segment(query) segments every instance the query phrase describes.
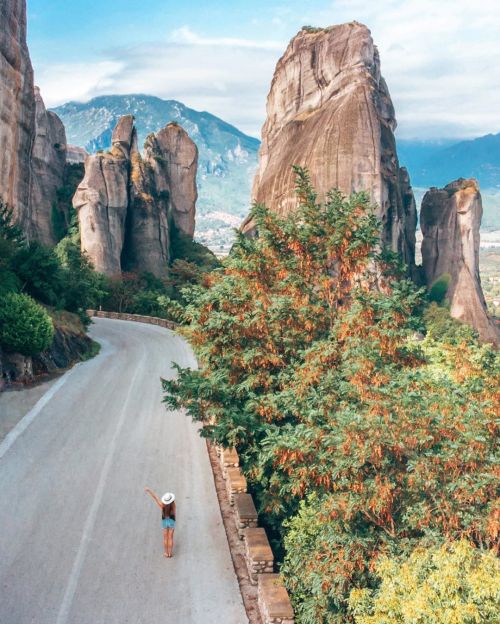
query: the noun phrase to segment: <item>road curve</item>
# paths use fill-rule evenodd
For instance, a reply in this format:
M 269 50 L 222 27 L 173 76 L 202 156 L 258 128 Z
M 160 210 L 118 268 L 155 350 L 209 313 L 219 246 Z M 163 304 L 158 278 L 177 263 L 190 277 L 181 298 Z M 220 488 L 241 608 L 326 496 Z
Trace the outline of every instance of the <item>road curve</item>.
M 193 356 L 185 342 L 170 331 L 150 325 L 97 318 L 89 333 L 102 344 L 101 353 L 94 359 L 76 366 L 43 399 L 43 408 L 31 418 L 27 415 L 29 425 L 7 444 L 0 459 L 0 623 L 9 624 L 248 624 L 246 618 L 222 523 L 205 443 L 198 435 L 196 426 L 182 413 L 167 413 L 161 402 L 160 376 L 172 376 L 170 362 L 193 365 Z M 143 490 L 146 485 L 159 492 L 172 489 L 177 495 L 178 516 L 173 559 L 163 558 L 160 511 Z

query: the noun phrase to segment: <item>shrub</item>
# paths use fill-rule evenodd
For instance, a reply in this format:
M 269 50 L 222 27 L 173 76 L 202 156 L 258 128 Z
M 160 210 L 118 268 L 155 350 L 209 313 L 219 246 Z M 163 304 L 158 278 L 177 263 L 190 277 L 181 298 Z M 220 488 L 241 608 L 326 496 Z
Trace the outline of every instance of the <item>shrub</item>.
M 7 352 L 18 352 L 27 356 L 36 354 L 48 348 L 51 343 L 54 332 L 53 323 L 46 311 L 30 297 L 24 294 L 14 293 L 8 293 L 0 302 L 0 344 Z
M 450 283 L 451 279 L 451 275 L 448 273 L 444 273 L 435 280 L 432 284 L 429 290 L 429 300 L 432 302 L 443 303 L 446 297 L 447 293 Z
M 452 543 L 446 543 L 440 547 L 415 549 L 408 558 L 382 558 L 377 565 L 377 573 L 382 581 L 378 590 L 358 589 L 352 591 L 350 597 L 350 610 L 357 624 L 491 624 L 497 623 L 500 610 L 500 563 L 493 550 L 485 551 L 473 547 L 469 542 L 464 540 Z
M 220 267 L 220 263 L 215 255 L 208 248 L 194 240 L 176 228 L 172 222 L 171 227 L 171 251 L 172 261 L 181 260 L 196 265 L 203 271 L 210 271 L 216 268 Z
M 56 307 L 64 307 L 64 287 L 61 266 L 54 249 L 47 247 L 38 242 L 34 241 L 20 249 L 12 258 L 11 263 L 12 270 L 16 273 L 22 284 L 22 290 L 37 300 Z

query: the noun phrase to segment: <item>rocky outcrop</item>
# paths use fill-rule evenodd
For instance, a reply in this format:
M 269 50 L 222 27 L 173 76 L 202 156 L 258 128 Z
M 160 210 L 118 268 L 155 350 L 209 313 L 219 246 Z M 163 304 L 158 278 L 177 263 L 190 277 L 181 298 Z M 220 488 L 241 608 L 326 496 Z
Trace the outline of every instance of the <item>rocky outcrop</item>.
M 479 232 L 482 215 L 482 204 L 478 184 L 474 179 L 460 179 L 449 184 L 442 189 L 432 188 L 423 197 L 420 219 L 421 230 L 423 234 L 422 249 L 422 261 L 426 284 L 430 288 L 439 280 L 448 285 L 446 296 L 450 304 L 451 315 L 459 320 L 469 324 L 477 330 L 481 339 L 498 344 L 500 340 L 498 329 L 488 315 L 479 275 L 479 248 L 480 236 Z
M 77 190 L 72 203 L 78 214 L 82 249 L 90 258 L 96 270 L 110 276 L 121 274 L 121 256 L 125 239 L 125 228 L 129 198 L 130 151 L 136 140 L 132 116 L 127 116 L 120 120 L 113 135 L 113 146 L 110 152 L 90 155 L 85 159 L 85 175 Z
M 168 210 L 168 193 L 162 193 L 158 191 L 157 180 L 153 170 L 147 160 L 143 160 L 140 154 L 136 153 L 132 156 L 131 169 L 130 199 L 127 226 L 127 237 L 124 260 L 127 264 L 124 268 L 152 273 L 163 278 L 168 272 L 168 265 L 170 254 L 170 232 Z
M 309 170 L 312 182 L 321 200 L 334 186 L 348 195 L 353 191 L 367 191 L 378 206 L 378 215 L 383 224 L 382 240 L 400 253 L 412 269 L 414 258 L 416 212 L 407 173 L 400 171 L 393 132 L 396 126 L 394 110 L 386 84 L 380 73 L 380 60 L 369 31 L 364 25 L 354 22 L 324 29 L 302 29 L 292 40 L 276 67 L 267 101 L 267 118 L 263 127 L 259 164 L 253 187 L 253 200 L 265 204 L 280 215 L 286 215 L 297 206 L 292 165 L 301 165 Z M 242 231 L 250 232 L 254 225 L 247 220 Z
M 67 163 L 72 164 L 77 164 L 84 163 L 88 153 L 84 148 L 78 146 L 67 144 L 66 149 L 66 159 Z
M 132 116 L 128 115 L 120 119 L 113 133 L 111 151 L 88 156 L 85 162 L 85 176 L 74 197 L 73 204 L 78 213 L 82 248 L 89 256 L 97 270 L 108 275 L 117 275 L 122 269 L 149 272 L 160 277 L 167 275 L 170 252 L 171 223 L 190 237 L 194 234 L 196 189 L 197 149 L 185 131 L 173 124 L 147 137 L 143 158 L 137 148 L 137 136 Z
M 35 109 L 33 71 L 26 42 L 26 0 L 3 0 L 0 4 L 0 197 L 13 208 L 15 218 L 25 229 L 29 224 L 29 202 L 31 171 L 31 154 L 35 125 Z
M 63 183 L 66 161 L 66 138 L 64 126 L 55 113 L 46 110 L 39 89 L 35 87 L 36 114 L 35 119 L 35 136 L 32 149 L 31 166 L 30 218 L 25 228 L 30 238 L 34 238 L 47 245 L 51 245 L 57 243 L 52 226 L 52 213 L 57 197 L 57 191 L 62 187 Z
M 28 240 L 36 239 L 46 244 L 56 243 L 52 227 L 52 208 L 57 198 L 57 190 L 62 186 L 66 156 L 66 141 L 64 127 L 56 114 L 46 110 L 39 91 L 33 84 L 33 71 L 26 42 L 26 0 L 5 0 L 0 5 L 0 196 L 13 210 L 15 219 L 22 227 Z
M 148 137 L 145 143 L 145 158 L 154 171 L 158 190 L 161 193 L 169 193 L 169 210 L 170 216 L 176 228 L 190 237 L 194 236 L 195 222 L 195 207 L 197 196 L 196 175 L 198 164 L 198 149 L 185 130 L 179 125 L 175 123 L 170 123 L 157 133 Z
M 17 353 L 5 353 L 0 350 L 0 392 L 13 384 L 27 384 L 47 375 L 57 373 L 68 368 L 76 362 L 85 359 L 92 354 L 92 339 L 85 334 L 83 326 L 80 332 L 60 326 L 56 322 L 54 337 L 51 345 L 47 350 L 34 356 L 25 356 Z

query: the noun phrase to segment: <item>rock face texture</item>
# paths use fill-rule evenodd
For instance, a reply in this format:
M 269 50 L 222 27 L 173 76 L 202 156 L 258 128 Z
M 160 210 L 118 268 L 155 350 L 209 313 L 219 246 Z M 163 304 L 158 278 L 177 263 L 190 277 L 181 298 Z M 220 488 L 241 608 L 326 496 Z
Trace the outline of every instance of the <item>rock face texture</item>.
M 0 4 L 0 197 L 13 209 L 15 218 L 22 227 L 28 239 L 37 239 L 48 245 L 55 242 L 51 221 L 51 213 L 57 190 L 62 184 L 66 156 L 65 149 L 66 140 L 63 124 L 55 114 L 46 110 L 38 89 L 34 87 L 32 67 L 26 42 L 26 0 L 3 0 Z
M 169 192 L 170 213 L 173 221 L 178 230 L 191 237 L 194 235 L 195 221 L 195 205 L 197 198 L 196 175 L 198 164 L 198 150 L 196 146 L 182 127 L 174 123 L 170 123 L 156 134 L 148 137 L 145 144 L 145 157 L 152 167 L 157 181 L 159 192 Z
M 89 153 L 83 148 L 78 146 L 67 144 L 66 148 L 66 159 L 67 163 L 71 164 L 75 164 L 84 163 L 86 157 Z
M 451 315 L 475 328 L 483 340 L 499 344 L 500 338 L 498 330 L 488 314 L 481 286 L 479 271 L 479 231 L 482 215 L 482 203 L 478 185 L 474 179 L 460 179 L 449 184 L 442 189 L 432 188 L 423 197 L 420 220 L 423 235 L 422 248 L 422 260 L 426 283 L 429 288 L 438 278 L 449 279 L 447 297 L 451 306 Z
M 143 158 L 137 148 L 137 135 L 132 115 L 121 117 L 113 133 L 111 152 L 88 155 L 85 161 L 85 176 L 74 197 L 73 204 L 78 213 L 82 248 L 89 256 L 97 270 L 108 275 L 117 275 L 123 270 L 147 271 L 161 277 L 167 275 L 170 252 L 170 240 L 172 223 L 190 237 L 194 234 L 196 190 L 197 149 L 185 131 L 171 124 L 159 132 L 148 136 Z
M 88 254 L 96 270 L 111 276 L 121 274 L 121 258 L 125 237 L 125 226 L 129 201 L 130 151 L 136 140 L 132 116 L 120 118 L 113 134 L 113 147 L 108 154 L 99 153 L 88 156 L 85 161 L 85 176 L 78 187 L 73 200 L 73 206 L 78 212 L 82 250 Z
M 355 22 L 322 29 L 302 29 L 292 40 L 276 67 L 267 101 L 267 118 L 263 127 L 259 164 L 253 187 L 253 201 L 264 203 L 275 212 L 285 216 L 297 206 L 292 165 L 308 167 L 313 185 L 322 200 L 327 191 L 335 187 L 346 193 L 365 190 L 378 205 L 378 215 L 383 223 L 382 239 L 395 251 L 399 251 L 412 270 L 414 259 L 416 212 L 407 173 L 400 171 L 393 132 L 396 126 L 394 110 L 386 84 L 380 73 L 379 55 L 367 27 Z M 243 231 L 251 232 L 253 225 L 248 221 L 243 224 Z
M 26 0 L 3 0 L 0 5 L 0 197 L 14 209 L 14 215 L 23 228 L 29 220 L 29 202 L 31 171 L 31 153 L 35 124 L 35 109 L 33 71 L 26 42 Z
M 30 210 L 29 224 L 25 224 L 30 238 L 34 238 L 47 245 L 51 245 L 56 243 L 52 227 L 52 212 L 58 189 L 63 185 L 63 181 L 66 162 L 66 138 L 64 126 L 55 113 L 47 111 L 43 102 L 39 89 L 35 87 L 36 114 L 35 119 L 35 135 L 31 157 L 31 177 Z

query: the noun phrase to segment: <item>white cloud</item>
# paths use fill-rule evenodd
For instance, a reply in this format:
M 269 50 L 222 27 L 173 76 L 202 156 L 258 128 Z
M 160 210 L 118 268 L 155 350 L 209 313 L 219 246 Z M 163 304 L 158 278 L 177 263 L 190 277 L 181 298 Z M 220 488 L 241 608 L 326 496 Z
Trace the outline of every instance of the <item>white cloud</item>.
M 395 105 L 400 137 L 436 138 L 445 136 L 464 137 L 500 131 L 500 41 L 498 34 L 500 19 L 500 2 L 496 0 L 376 0 L 335 0 L 319 9 L 295 11 L 289 7 L 274 7 L 266 20 L 264 15 L 256 15 L 255 31 L 263 34 L 263 38 L 207 37 L 186 26 L 174 30 L 165 41 L 106 51 L 100 63 L 57 64 L 36 68 L 36 79 L 49 106 L 71 99 L 84 100 L 100 94 L 141 92 L 182 101 L 188 106 L 212 112 L 252 135 L 258 135 L 265 116 L 265 103 L 276 62 L 286 48 L 289 36 L 308 23 L 325 26 L 355 19 L 368 25 L 380 50 L 382 70 Z M 276 40 L 265 38 L 266 34 L 275 32 Z
M 213 47 L 240 48 L 245 48 L 271 50 L 282 50 L 283 46 L 282 42 L 242 39 L 244 38 L 229 38 L 223 37 L 213 38 L 203 37 L 195 33 L 187 25 L 173 31 L 169 39 L 171 42 L 196 46 Z
M 116 61 L 104 61 L 92 63 L 60 63 L 44 66 L 35 73 L 35 82 L 40 86 L 46 107 L 52 107 L 62 104 L 71 100 L 84 101 L 92 97 L 97 92 L 112 92 L 116 84 L 116 79 L 123 67 L 123 63 Z
M 328 9 L 316 15 L 314 22 L 335 23 L 356 19 L 368 25 L 380 52 L 382 69 L 394 102 L 399 126 L 398 135 L 406 137 L 432 138 L 440 136 L 469 137 L 500 130 L 500 40 L 498 35 L 500 26 L 500 2 L 496 0 L 405 0 L 378 0 L 372 3 L 365 0 L 334 0 Z

